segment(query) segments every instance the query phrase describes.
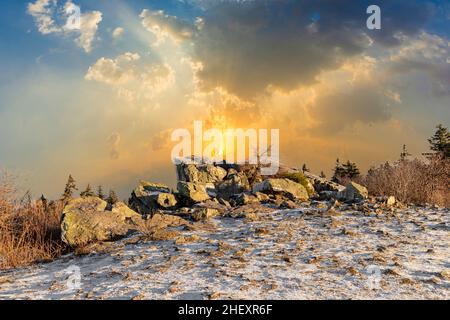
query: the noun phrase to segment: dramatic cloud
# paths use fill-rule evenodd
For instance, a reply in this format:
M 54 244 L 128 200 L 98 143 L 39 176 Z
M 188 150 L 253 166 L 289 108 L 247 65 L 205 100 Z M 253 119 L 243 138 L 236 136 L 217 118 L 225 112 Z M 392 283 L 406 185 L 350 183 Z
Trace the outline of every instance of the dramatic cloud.
M 405 74 L 417 72 L 427 75 L 431 82 L 431 86 L 434 94 L 441 95 L 450 95 L 450 42 L 444 38 L 426 33 L 421 33 L 419 37 L 405 40 L 405 46 L 391 55 L 388 63 L 389 71 L 394 74 Z
M 335 134 L 345 128 L 350 127 L 358 122 L 372 124 L 385 121 L 391 119 L 391 112 L 389 106 L 391 97 L 386 96 L 381 92 L 374 91 L 372 87 L 357 86 L 349 92 L 340 92 L 319 96 L 315 102 L 310 108 L 311 115 L 319 122 L 312 130 L 315 134 L 325 135 Z
M 207 9 L 202 17 L 195 23 L 188 24 L 175 17 L 167 15 L 160 11 L 154 12 L 146 10 L 141 14 L 144 26 L 156 34 L 169 35 L 175 39 L 192 41 L 194 50 L 193 58 L 202 63 L 203 67 L 198 73 L 203 89 L 207 90 L 222 87 L 231 93 L 250 99 L 263 93 L 270 86 L 289 91 L 301 85 L 310 85 L 316 82 L 316 77 L 323 71 L 337 69 L 349 58 L 364 52 L 374 45 L 391 46 L 401 44 L 401 35 L 411 35 L 418 32 L 430 15 L 431 7 L 415 1 L 382 1 L 383 13 L 383 26 L 381 31 L 371 31 L 366 28 L 366 9 L 371 1 L 361 1 L 345 0 L 338 3 L 331 0 L 316 1 L 310 0 L 287 0 L 283 1 L 215 1 L 207 2 Z
M 44 35 L 53 34 L 57 34 L 66 37 L 71 37 L 75 36 L 74 42 L 87 53 L 91 52 L 93 43 L 95 39 L 98 28 L 98 26 L 102 20 L 102 13 L 99 11 L 94 11 L 81 13 L 80 18 L 80 24 L 79 28 L 68 28 L 65 26 L 60 25 L 65 20 L 69 19 L 69 15 L 67 9 L 74 4 L 71 0 L 68 0 L 62 7 L 58 5 L 58 0 L 36 0 L 36 2 L 28 4 L 27 11 L 35 20 L 38 31 Z M 60 24 L 57 23 L 59 20 Z

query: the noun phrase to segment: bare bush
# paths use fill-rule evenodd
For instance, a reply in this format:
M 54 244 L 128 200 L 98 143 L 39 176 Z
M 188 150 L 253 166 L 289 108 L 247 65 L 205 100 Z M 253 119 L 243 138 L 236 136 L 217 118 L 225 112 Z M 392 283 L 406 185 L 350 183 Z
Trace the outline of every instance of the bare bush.
M 0 174 L 0 269 L 13 268 L 29 264 L 40 261 L 49 261 L 61 255 L 65 249 L 60 236 L 60 218 L 63 204 L 60 202 L 53 202 L 48 206 L 44 206 L 41 201 L 32 201 L 30 197 L 18 198 L 16 189 L 14 187 L 14 178 L 4 172 Z
M 372 168 L 361 182 L 368 187 L 369 193 L 379 196 L 388 196 L 393 195 L 399 200 L 406 203 L 423 204 L 427 203 L 450 207 L 450 159 L 436 155 L 427 161 L 423 161 L 418 159 L 410 160 L 402 160 L 393 164 L 387 163 L 377 168 Z

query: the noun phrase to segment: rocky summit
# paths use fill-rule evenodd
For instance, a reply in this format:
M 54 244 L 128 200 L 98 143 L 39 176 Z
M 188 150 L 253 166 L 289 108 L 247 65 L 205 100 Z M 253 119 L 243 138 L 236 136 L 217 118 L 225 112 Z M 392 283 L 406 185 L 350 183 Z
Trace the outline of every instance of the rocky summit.
M 178 181 L 175 192 L 167 185 L 142 180 L 132 192 L 127 205 L 122 202 L 110 204 L 96 197 L 88 197 L 70 200 L 65 207 L 62 216 L 61 228 L 63 241 L 72 247 L 81 247 L 91 243 L 117 240 L 135 232 L 155 234 L 155 226 L 149 227 L 149 222 L 156 216 L 169 220 L 175 217 L 186 220 L 185 226 L 190 222 L 206 221 L 218 217 L 230 217 L 257 220 L 260 213 L 282 209 L 293 209 L 303 206 L 313 200 L 331 200 L 357 204 L 365 201 L 369 196 L 365 187 L 352 182 L 345 187 L 315 176 L 309 173 L 303 174 L 297 170 L 284 167 L 277 176 L 264 177 L 259 174 L 259 167 L 252 165 L 238 165 L 193 163 L 181 163 L 176 166 Z M 392 207 L 395 203 L 395 199 L 388 198 L 385 203 Z M 159 229 L 170 228 L 174 223 L 161 224 Z
M 403 204 L 391 196 L 371 197 L 365 187 L 352 181 L 343 186 L 306 172 L 283 166 L 276 176 L 262 177 L 257 167 L 248 165 L 204 164 L 181 163 L 176 166 L 178 180 L 176 190 L 157 182 L 141 181 L 131 193 L 128 204 L 89 196 L 70 200 L 63 209 L 61 224 L 62 240 L 72 249 L 72 253 L 51 263 L 15 271 L 12 282 L 4 281 L 0 289 L 0 297 L 33 298 L 105 299 L 119 297 L 134 299 L 251 299 L 256 296 L 267 299 L 338 298 L 448 298 L 449 273 L 448 266 L 449 253 L 446 244 L 449 228 L 449 209 L 411 207 Z M 57 278 L 75 265 L 80 267 L 83 287 L 74 291 L 63 289 L 66 277 Z

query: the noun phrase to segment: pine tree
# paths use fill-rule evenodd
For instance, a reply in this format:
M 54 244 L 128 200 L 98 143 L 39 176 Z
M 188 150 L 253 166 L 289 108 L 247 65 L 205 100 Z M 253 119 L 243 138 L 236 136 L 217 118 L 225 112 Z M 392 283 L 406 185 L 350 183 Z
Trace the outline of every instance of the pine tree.
M 303 164 L 302 169 L 303 172 L 310 172 L 309 168 L 307 168 L 306 164 Z
M 76 186 L 74 178 L 70 175 L 69 176 L 68 181 L 67 181 L 64 192 L 62 196 L 62 200 L 65 202 L 72 198 L 74 190 L 78 190 Z
M 448 129 L 439 124 L 435 133 L 428 141 L 430 145 L 430 149 L 435 152 L 443 154 L 446 157 L 450 157 L 450 134 L 448 131 Z
M 344 171 L 344 176 L 349 178 L 352 179 L 359 176 L 360 175 L 360 171 L 357 166 L 356 163 L 353 163 L 349 161 L 348 161 L 343 165 Z
M 117 203 L 119 201 L 117 196 L 115 192 L 112 190 L 109 191 L 109 195 L 107 199 L 108 200 L 106 200 L 109 205 L 113 205 Z
M 326 176 L 324 172 L 322 171 L 321 170 L 320 176 L 321 178 L 326 179 Z
M 105 200 L 106 197 L 103 191 L 103 187 L 100 185 L 99 184 L 97 191 L 97 195 L 100 199 Z
M 93 192 L 91 187 L 90 184 L 88 184 L 85 190 L 86 191 L 81 192 L 80 195 L 82 198 L 91 197 L 95 197 L 95 193 Z
M 335 167 L 333 170 L 333 174 L 332 181 L 337 182 L 339 182 L 339 179 L 343 177 L 344 177 L 344 171 L 345 171 L 343 167 L 340 162 L 339 157 L 336 161 Z

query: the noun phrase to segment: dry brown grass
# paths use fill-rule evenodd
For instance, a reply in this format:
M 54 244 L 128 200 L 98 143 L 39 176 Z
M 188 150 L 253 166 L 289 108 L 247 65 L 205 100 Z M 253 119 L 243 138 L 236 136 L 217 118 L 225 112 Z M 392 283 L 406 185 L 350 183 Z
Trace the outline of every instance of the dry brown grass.
M 387 196 L 393 195 L 399 200 L 405 203 L 424 204 L 436 204 L 441 206 L 450 207 L 450 159 L 437 156 L 428 161 L 424 161 L 416 159 L 412 160 L 405 160 L 392 164 L 387 163 L 377 168 L 371 169 L 361 182 L 366 185 L 370 193 L 374 195 Z
M 60 201 L 52 203 L 46 208 L 41 201 L 33 201 L 27 197 L 21 198 L 17 197 L 17 192 L 14 186 L 14 179 L 5 172 L 0 172 L 0 269 L 5 269 L 18 267 L 41 261 L 49 261 L 59 256 L 64 252 L 65 248 L 60 238 L 60 217 L 63 205 Z

